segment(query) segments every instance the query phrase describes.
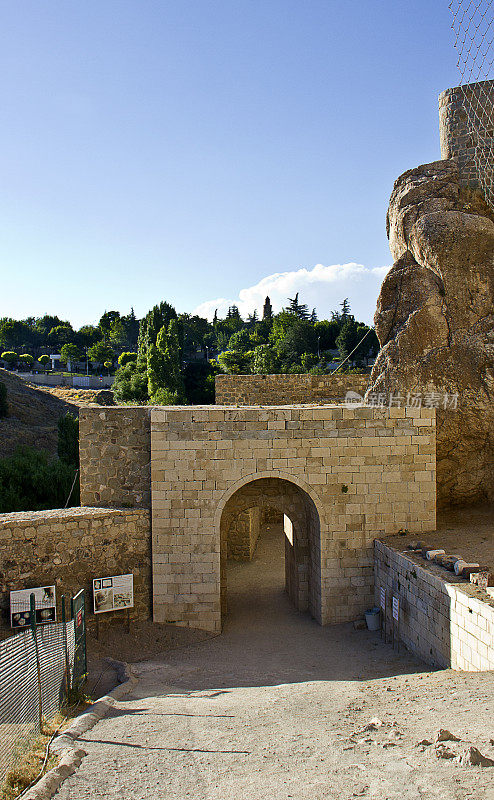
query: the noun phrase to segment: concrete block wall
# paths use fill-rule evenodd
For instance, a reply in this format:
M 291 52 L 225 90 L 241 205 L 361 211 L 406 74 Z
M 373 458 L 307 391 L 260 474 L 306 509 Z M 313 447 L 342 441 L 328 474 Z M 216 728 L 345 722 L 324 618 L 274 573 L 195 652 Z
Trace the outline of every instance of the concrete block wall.
M 411 651 L 433 666 L 469 671 L 494 670 L 494 603 L 485 592 L 439 567 L 409 552 L 401 552 L 398 543 L 394 545 L 393 537 L 375 542 L 375 601 L 378 606 L 381 586 L 387 589 L 388 608 L 387 617 L 391 620 L 391 599 L 393 595 L 400 599 L 400 638 Z
M 363 396 L 368 387 L 369 375 L 347 375 L 343 374 L 327 375 L 295 374 L 225 375 L 216 375 L 215 382 L 215 399 L 217 405 L 269 405 L 320 404 L 330 404 L 344 400 L 347 391 L 354 391 Z
M 403 527 L 415 533 L 435 529 L 435 409 L 325 406 L 291 408 L 171 407 L 151 411 L 151 457 L 154 620 L 219 631 L 221 627 L 220 528 L 222 509 L 236 490 L 259 478 L 278 478 L 292 482 L 310 497 L 319 515 L 320 531 L 317 572 L 321 581 L 318 620 L 321 624 L 354 620 L 373 599 L 373 540 L 378 535 L 395 533 Z
M 8 627 L 9 591 L 55 584 L 58 602 L 63 592 L 68 598 L 82 588 L 86 590 L 86 604 L 89 622 L 94 621 L 92 603 L 92 578 L 121 574 L 134 573 L 134 608 L 130 613 L 132 619 L 148 619 L 151 614 L 151 546 L 150 513 L 148 509 L 125 509 L 77 508 L 0 514 L 0 541 L 2 556 L 0 571 L 0 626 Z M 102 624 L 120 621 L 126 612 L 111 612 L 98 615 Z

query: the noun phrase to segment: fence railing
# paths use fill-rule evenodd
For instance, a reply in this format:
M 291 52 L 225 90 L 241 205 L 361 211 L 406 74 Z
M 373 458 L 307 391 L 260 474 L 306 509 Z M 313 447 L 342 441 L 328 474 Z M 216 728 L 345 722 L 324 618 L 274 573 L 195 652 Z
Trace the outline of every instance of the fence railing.
M 34 738 L 42 731 L 43 721 L 52 719 L 68 700 L 71 691 L 85 680 L 86 670 L 84 592 L 80 592 L 72 601 L 72 619 L 65 622 L 65 601 L 62 596 L 62 622 L 37 625 L 34 595 L 31 595 L 31 610 L 27 628 L 0 643 L 0 786 L 8 772 L 25 754 Z

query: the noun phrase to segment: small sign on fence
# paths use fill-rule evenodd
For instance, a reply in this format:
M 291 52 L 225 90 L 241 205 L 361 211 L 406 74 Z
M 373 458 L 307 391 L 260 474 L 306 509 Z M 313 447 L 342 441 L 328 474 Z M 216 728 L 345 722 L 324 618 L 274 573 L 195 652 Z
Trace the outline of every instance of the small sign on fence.
M 55 586 L 46 586 L 27 589 L 17 590 L 10 591 L 10 606 L 11 628 L 21 629 L 29 626 L 30 618 L 30 596 L 34 593 L 35 601 L 35 618 L 36 624 L 43 624 L 56 622 L 56 593 Z
M 392 604 L 392 610 L 393 618 L 397 623 L 399 620 L 399 598 L 394 596 L 393 595 Z
M 117 610 L 132 608 L 134 604 L 133 589 L 133 574 L 115 576 L 93 579 L 93 597 L 94 613 L 97 614 Z

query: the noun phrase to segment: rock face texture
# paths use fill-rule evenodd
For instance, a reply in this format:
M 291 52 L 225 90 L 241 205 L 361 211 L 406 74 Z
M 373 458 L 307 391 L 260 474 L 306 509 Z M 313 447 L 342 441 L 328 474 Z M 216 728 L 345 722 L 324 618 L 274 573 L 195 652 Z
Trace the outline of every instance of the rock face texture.
M 437 404 L 437 485 L 439 506 L 445 506 L 494 499 L 494 216 L 481 194 L 460 185 L 458 167 L 454 158 L 427 164 L 406 172 L 394 184 L 387 219 L 387 231 L 394 264 L 383 282 L 374 319 L 381 349 L 372 372 L 368 392 L 420 393 L 427 402 Z M 458 395 L 457 409 L 444 408 L 446 396 Z

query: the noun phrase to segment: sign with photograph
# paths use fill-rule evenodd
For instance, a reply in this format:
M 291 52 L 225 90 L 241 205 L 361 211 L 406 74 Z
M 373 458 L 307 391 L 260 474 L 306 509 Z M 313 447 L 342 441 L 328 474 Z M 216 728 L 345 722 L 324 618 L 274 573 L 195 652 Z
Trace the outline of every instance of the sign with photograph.
M 133 590 L 133 574 L 98 578 L 93 580 L 93 594 L 94 612 L 95 614 L 124 609 L 133 607 L 134 603 Z
M 393 619 L 398 622 L 399 620 L 399 598 L 393 596 L 392 605 L 392 607 Z
M 33 593 L 35 597 L 35 616 L 37 624 L 44 624 L 56 621 L 56 595 L 55 586 L 45 586 L 19 590 L 14 590 L 10 592 L 10 606 L 11 628 L 21 629 L 29 626 L 30 618 L 30 597 Z

